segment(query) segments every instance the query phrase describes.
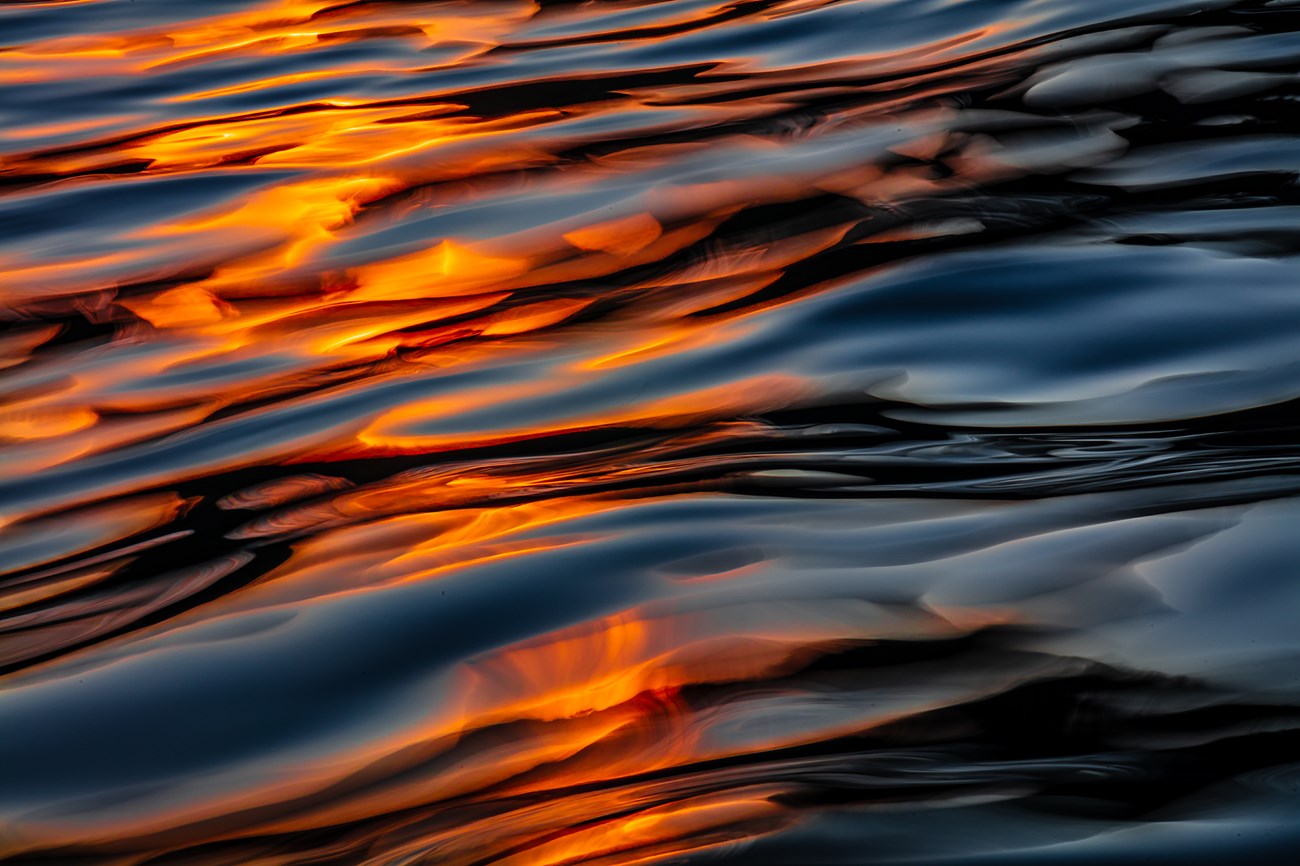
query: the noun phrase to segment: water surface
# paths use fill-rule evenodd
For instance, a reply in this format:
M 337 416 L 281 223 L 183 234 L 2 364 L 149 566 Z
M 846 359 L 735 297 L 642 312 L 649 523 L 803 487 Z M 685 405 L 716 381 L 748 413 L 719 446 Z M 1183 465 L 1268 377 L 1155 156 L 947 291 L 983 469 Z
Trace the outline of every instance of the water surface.
M 1291 864 L 1300 845 L 1300 268 L 1300 4 L 1286 0 L 671 0 L 392 2 L 309 0 L 9 0 L 0 12 L 0 859 L 62 866 L 748 864 Z

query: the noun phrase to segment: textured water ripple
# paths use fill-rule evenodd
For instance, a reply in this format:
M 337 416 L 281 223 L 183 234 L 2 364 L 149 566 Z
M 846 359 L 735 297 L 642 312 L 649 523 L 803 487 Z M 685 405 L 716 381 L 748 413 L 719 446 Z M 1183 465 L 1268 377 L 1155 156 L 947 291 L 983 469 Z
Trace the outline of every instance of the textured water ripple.
M 1288 863 L 1295 846 L 1297 500 L 1300 9 L 1294 3 L 1166 0 L 680 0 L 404 2 L 73 0 L 0 3 L 0 858 L 28 864 L 625 864 L 647 862 L 846 863 Z

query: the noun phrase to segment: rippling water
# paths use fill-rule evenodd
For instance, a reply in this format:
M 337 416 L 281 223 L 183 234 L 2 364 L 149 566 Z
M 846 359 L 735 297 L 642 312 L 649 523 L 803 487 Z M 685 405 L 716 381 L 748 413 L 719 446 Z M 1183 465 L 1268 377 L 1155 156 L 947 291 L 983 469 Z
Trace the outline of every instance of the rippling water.
M 1300 60 L 1300 3 L 1167 0 L 682 0 L 387 2 L 311 0 L 11 0 L 0 4 L 0 859 L 33 864 L 425 864 L 551 866 L 574 864 L 1292 864 L 1300 842 Z

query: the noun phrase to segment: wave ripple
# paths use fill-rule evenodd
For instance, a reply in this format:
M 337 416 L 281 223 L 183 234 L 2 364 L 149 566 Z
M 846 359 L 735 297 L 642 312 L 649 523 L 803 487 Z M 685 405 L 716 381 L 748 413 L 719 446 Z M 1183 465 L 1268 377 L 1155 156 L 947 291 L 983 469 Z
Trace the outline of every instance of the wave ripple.
M 61 866 L 751 864 L 1293 863 L 1300 740 L 1297 633 L 1300 496 L 1300 5 L 1282 0 L 193 0 L 0 1 L 0 860 Z

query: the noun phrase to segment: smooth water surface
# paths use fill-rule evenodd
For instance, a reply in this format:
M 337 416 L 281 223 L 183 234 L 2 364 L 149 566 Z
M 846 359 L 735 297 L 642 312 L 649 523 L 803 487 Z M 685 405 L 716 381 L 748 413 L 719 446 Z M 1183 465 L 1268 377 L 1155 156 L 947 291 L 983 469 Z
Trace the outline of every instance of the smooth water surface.
M 1289 0 L 389 0 L 8 0 L 0 15 L 0 860 L 59 866 L 749 864 L 783 866 L 1295 863 L 1300 843 L 1300 4 Z

